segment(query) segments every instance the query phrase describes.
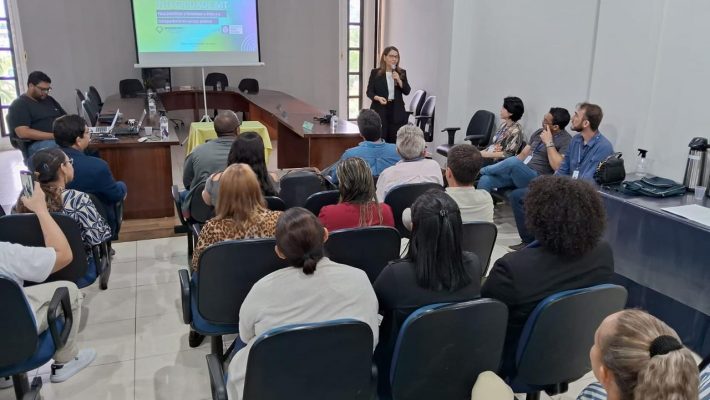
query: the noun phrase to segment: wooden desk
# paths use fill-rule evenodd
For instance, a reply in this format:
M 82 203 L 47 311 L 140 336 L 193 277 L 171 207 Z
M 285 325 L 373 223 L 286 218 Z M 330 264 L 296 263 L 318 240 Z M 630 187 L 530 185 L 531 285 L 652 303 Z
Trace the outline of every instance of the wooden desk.
M 345 150 L 355 146 L 362 140 L 357 126 L 351 122 L 341 119 L 333 131 L 329 125 L 322 125 L 313 119 L 327 113 L 307 103 L 282 92 L 270 90 L 262 90 L 256 94 L 244 94 L 228 88 L 224 91 L 207 91 L 207 109 L 228 109 L 246 113 L 245 119 L 258 121 L 267 127 L 271 139 L 277 140 L 277 167 L 281 169 L 287 168 L 310 167 L 324 168 L 338 160 Z M 159 95 L 165 110 L 194 109 L 195 120 L 198 120 L 204 106 L 202 91 L 194 90 L 163 92 Z M 302 128 L 305 121 L 314 123 L 313 131 L 307 131 Z
M 173 183 L 172 176 L 171 146 L 180 144 L 171 126 L 170 137 L 164 141 L 154 141 L 138 142 L 139 136 L 119 136 L 120 142 L 100 142 L 92 140 L 90 147 L 99 150 L 100 155 L 109 165 L 116 180 L 124 181 L 129 189 L 124 208 L 124 219 L 136 219 L 170 217 L 174 216 L 175 212 L 171 189 Z M 139 119 L 144 108 L 144 100 L 139 98 L 127 99 L 121 99 L 117 94 L 106 98 L 102 112 L 112 112 L 119 108 L 125 122 L 131 118 Z M 159 126 L 159 119 L 151 120 L 147 116 L 143 126 L 152 126 L 157 130 Z

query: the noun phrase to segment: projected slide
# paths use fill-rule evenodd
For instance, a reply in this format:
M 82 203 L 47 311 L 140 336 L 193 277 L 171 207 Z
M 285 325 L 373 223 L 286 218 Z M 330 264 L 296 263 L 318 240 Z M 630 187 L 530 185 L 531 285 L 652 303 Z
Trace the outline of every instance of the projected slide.
M 222 65 L 247 65 L 259 63 L 259 48 L 257 11 L 256 0 L 133 0 L 134 21 L 139 62 L 140 66 L 199 66 Z

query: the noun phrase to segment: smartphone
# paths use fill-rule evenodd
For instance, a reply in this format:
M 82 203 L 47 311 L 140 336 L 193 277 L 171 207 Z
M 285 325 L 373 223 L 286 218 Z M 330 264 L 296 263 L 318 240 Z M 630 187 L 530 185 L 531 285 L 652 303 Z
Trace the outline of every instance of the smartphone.
M 20 175 L 22 187 L 22 192 L 23 196 L 30 198 L 33 194 L 34 185 L 34 181 L 32 173 L 28 171 L 20 171 Z

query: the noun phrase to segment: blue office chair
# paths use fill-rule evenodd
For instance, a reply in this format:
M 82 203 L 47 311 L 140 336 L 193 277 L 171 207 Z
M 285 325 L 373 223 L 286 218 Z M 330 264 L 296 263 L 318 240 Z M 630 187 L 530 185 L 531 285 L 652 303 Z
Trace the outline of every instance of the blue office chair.
M 104 272 L 104 264 L 87 255 L 84 243 L 82 239 L 79 225 L 69 216 L 59 213 L 52 213 L 53 218 L 67 238 L 73 255 L 72 263 L 49 276 L 46 282 L 64 280 L 74 282 L 80 289 L 89 286 Z M 0 240 L 35 247 L 45 247 L 44 238 L 36 214 L 14 214 L 0 218 Z M 33 284 L 27 282 L 27 286 Z
M 318 216 L 322 208 L 328 205 L 334 205 L 338 203 L 340 196 L 339 190 L 327 190 L 325 191 L 321 191 L 313 194 L 308 197 L 303 207 L 312 212 L 314 215 Z
M 469 302 L 435 304 L 422 307 L 411 314 L 402 325 L 394 350 L 389 377 L 392 399 L 399 400 L 452 399 L 463 399 L 470 398 L 472 388 L 478 375 L 484 371 L 498 369 L 503 348 L 508 316 L 507 307 L 499 301 L 491 299 L 478 299 Z
M 527 400 L 539 400 L 542 389 L 550 395 L 567 392 L 569 383 L 580 378 L 591 369 L 589 362 L 589 350 L 594 342 L 594 333 L 605 317 L 625 308 L 627 296 L 627 290 L 619 285 L 604 284 L 586 288 L 564 291 L 547 297 L 538 304 L 529 317 L 523 329 L 518 345 L 516 356 L 516 371 L 508 378 L 508 382 L 516 393 L 527 393 Z
M 402 237 L 411 238 L 411 232 L 403 225 L 402 218 L 402 213 L 405 209 L 410 208 L 416 199 L 430 189 L 436 189 L 443 190 L 442 186 L 436 183 L 425 182 L 427 183 L 416 183 L 399 185 L 391 189 L 385 196 L 385 198 L 380 200 L 389 205 L 392 209 L 395 224 L 395 228 L 399 231 Z
M 185 233 L 187 238 L 187 247 L 188 259 L 192 260 L 193 251 L 195 243 L 191 228 L 182 212 L 182 200 L 180 196 L 180 192 L 177 185 L 173 185 L 171 189 L 171 193 L 173 198 L 176 209 L 177 214 L 181 225 L 177 225 L 173 227 L 174 233 L 178 234 Z
M 71 309 L 68 289 L 64 287 L 56 289 L 49 305 L 47 316 L 49 329 L 38 334 L 33 311 L 27 301 L 22 289 L 13 281 L 0 275 L 0 302 L 3 306 L 3 316 L 0 320 L 0 377 L 7 377 L 12 376 L 16 399 L 38 398 L 42 382 L 40 377 L 35 377 L 30 387 L 27 372 L 40 367 L 50 360 L 56 351 L 65 345 L 74 322 Z
M 324 190 L 328 190 L 327 184 L 321 175 L 309 170 L 296 170 L 290 171 L 281 178 L 280 183 L 280 191 L 279 196 L 284 202 L 287 208 L 296 207 L 303 207 L 309 197 L 313 194 Z
M 286 210 L 286 206 L 285 202 L 279 197 L 277 196 L 265 196 L 265 199 L 267 203 L 267 208 L 272 211 L 284 211 Z
M 481 263 L 481 275 L 485 276 L 497 237 L 497 227 L 494 223 L 481 221 L 462 223 L 462 231 L 461 246 L 463 251 L 471 252 L 477 255 Z
M 241 305 L 254 283 L 270 273 L 287 266 L 286 261 L 278 258 L 274 251 L 275 239 L 253 239 L 225 241 L 211 245 L 200 254 L 198 271 L 191 275 L 186 268 L 179 271 L 181 290 L 183 321 L 199 334 L 211 337 L 212 353 L 223 359 L 222 335 L 238 333 L 239 313 Z
M 371 328 L 363 322 L 350 319 L 343 319 L 318 323 L 289 325 L 272 329 L 256 338 L 248 356 L 246 373 L 242 400 L 305 400 L 318 399 L 363 400 L 370 399 L 372 395 L 372 358 L 373 338 Z M 226 381 L 221 361 L 211 353 L 207 358 L 213 400 L 227 400 Z
M 399 258 L 401 238 L 397 230 L 393 228 L 384 226 L 373 226 L 338 230 L 331 232 L 328 239 L 325 243 L 325 252 L 331 260 L 360 269 L 366 272 L 371 283 L 375 281 L 381 272 L 387 265 L 391 261 Z

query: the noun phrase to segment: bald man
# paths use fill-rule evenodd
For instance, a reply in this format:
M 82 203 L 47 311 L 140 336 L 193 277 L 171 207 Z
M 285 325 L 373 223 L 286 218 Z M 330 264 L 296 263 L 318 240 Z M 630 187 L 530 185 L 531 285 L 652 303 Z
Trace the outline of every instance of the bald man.
M 228 110 L 220 112 L 214 120 L 214 126 L 217 136 L 217 138 L 201 145 L 194 149 L 188 156 L 185 161 L 183 176 L 183 182 L 186 190 L 189 190 L 203 181 L 210 175 L 226 168 L 228 155 L 232 144 L 239 132 L 239 127 L 241 123 L 237 115 L 232 111 Z

